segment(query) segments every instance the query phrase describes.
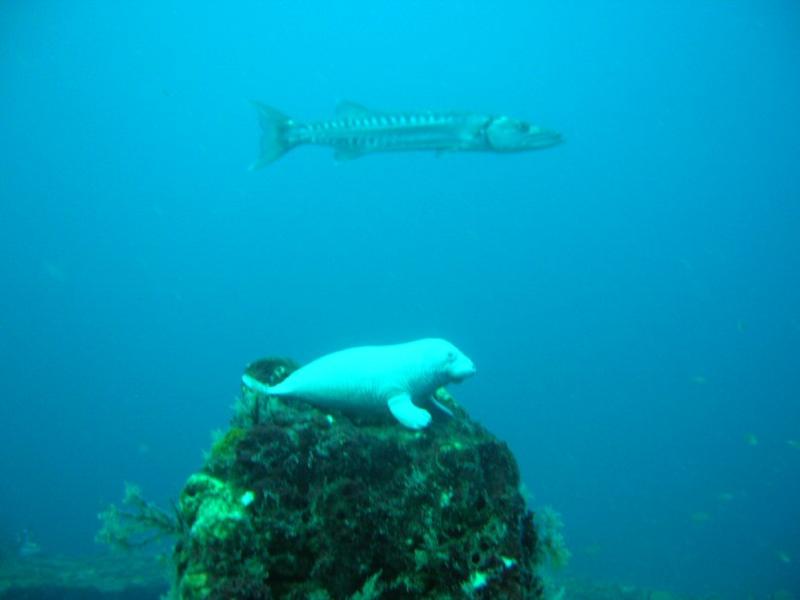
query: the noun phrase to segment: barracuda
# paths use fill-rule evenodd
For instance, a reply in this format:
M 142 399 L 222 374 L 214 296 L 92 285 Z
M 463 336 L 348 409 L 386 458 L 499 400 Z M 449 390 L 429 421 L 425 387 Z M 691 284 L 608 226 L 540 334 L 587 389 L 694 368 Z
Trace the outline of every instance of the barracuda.
M 280 111 L 255 101 L 262 131 L 260 156 L 250 169 L 257 169 L 271 163 L 296 146 L 307 144 L 333 147 L 337 161 L 352 159 L 368 153 L 406 151 L 479 151 L 501 153 L 535 150 L 554 146 L 563 140 L 557 132 L 508 117 L 477 114 L 466 112 L 438 112 L 432 111 L 389 113 L 377 112 L 351 102 L 343 102 L 337 108 L 336 117 L 331 120 L 299 124 Z

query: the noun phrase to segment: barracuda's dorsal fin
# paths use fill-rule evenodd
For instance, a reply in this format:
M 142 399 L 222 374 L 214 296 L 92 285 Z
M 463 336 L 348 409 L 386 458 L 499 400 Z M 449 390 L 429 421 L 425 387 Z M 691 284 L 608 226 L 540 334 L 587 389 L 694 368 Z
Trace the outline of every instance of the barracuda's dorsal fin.
M 338 103 L 336 107 L 336 115 L 339 117 L 350 117 L 365 116 L 371 114 L 372 111 L 360 104 L 350 101 L 345 100 Z

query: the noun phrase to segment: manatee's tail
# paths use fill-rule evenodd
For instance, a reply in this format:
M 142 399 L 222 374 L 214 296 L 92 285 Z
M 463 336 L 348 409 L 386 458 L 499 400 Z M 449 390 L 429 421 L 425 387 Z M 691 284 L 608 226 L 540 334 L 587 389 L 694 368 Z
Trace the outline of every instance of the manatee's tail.
M 256 162 L 251 165 L 250 170 L 255 170 L 263 167 L 275 161 L 295 145 L 288 140 L 288 134 L 293 124 L 290 118 L 281 112 L 256 101 L 252 101 L 258 113 L 262 134 L 260 145 L 260 155 Z
M 249 389 L 268 396 L 271 392 L 272 387 L 257 380 L 251 376 L 247 374 L 242 374 L 242 384 Z

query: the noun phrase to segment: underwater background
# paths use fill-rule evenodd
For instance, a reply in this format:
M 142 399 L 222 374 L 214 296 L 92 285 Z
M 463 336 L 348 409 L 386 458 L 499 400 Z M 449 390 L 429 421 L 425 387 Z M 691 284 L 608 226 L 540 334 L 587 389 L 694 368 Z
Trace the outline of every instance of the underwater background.
M 343 2 L 121 3 L 40 1 L 0 4 L 0 546 L 7 554 L 28 537 L 46 554 L 93 554 L 100 509 L 121 497 L 125 480 L 139 483 L 147 496 L 165 504 L 174 498 L 232 412 L 243 366 L 262 355 L 288 355 L 302 362 L 344 347 L 441 335 L 459 346 L 478 365 L 476 377 L 451 390 L 469 413 L 512 447 L 534 506 L 551 505 L 562 514 L 574 576 L 674 590 L 683 594 L 765 598 L 781 589 L 800 594 L 800 71 L 800 6 L 790 1 Z M 328 148 L 301 147 L 261 171 L 247 171 L 258 154 L 259 129 L 251 98 L 275 106 L 299 121 L 332 118 L 337 101 L 351 100 L 385 110 L 461 109 L 516 117 L 559 130 L 567 141 L 556 148 L 524 154 L 381 154 L 337 164 Z

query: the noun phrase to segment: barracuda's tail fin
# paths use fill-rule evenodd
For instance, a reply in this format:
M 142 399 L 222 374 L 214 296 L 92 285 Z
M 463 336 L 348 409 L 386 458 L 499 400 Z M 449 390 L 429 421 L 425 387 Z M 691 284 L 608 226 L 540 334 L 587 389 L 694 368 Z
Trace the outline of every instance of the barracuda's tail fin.
M 260 154 L 257 160 L 250 166 L 250 170 L 255 170 L 265 166 L 276 160 L 293 147 L 287 135 L 293 124 L 290 118 L 281 112 L 256 101 L 252 101 L 258 113 L 262 134 L 260 145 Z

